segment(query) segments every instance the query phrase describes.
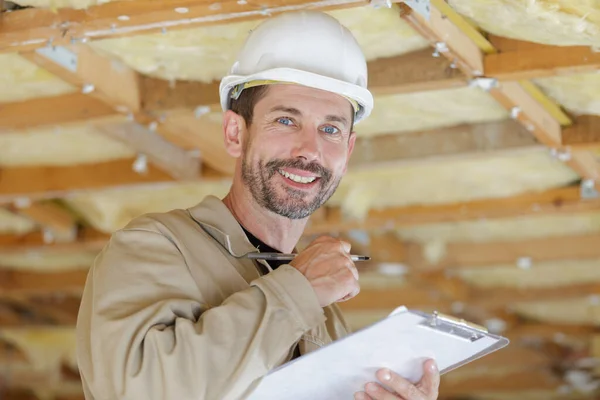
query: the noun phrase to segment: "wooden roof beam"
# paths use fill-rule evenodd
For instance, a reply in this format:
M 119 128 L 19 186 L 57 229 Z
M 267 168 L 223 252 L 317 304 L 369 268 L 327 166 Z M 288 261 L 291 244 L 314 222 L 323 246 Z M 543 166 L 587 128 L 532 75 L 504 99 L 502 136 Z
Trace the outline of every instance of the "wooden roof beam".
M 77 231 L 75 240 L 71 242 L 48 242 L 42 232 L 37 231 L 22 235 L 0 234 L 0 254 L 10 254 L 33 251 L 43 253 L 51 253 L 87 251 L 99 251 L 107 242 L 109 235 L 97 231 L 91 228 L 84 227 L 80 227 Z
M 495 36 L 489 40 L 499 49 L 497 53 L 486 55 L 484 59 L 484 71 L 486 76 L 495 78 L 501 81 L 510 80 L 514 81 L 563 75 L 593 72 L 600 68 L 600 53 L 596 52 L 589 46 L 555 46 L 515 40 Z
M 141 102 L 139 84 L 139 74 L 119 60 L 110 58 L 99 54 L 89 46 L 81 44 L 63 46 L 49 46 L 20 54 L 25 58 L 80 89 L 82 93 L 97 98 L 117 110 L 124 113 L 134 113 L 141 110 Z
M 201 155 L 189 150 L 186 150 L 167 140 L 162 136 L 148 128 L 134 122 L 123 122 L 119 123 L 102 124 L 96 125 L 95 130 L 115 140 L 123 143 L 134 150 L 140 155 L 147 158 L 149 162 L 175 179 L 180 180 L 193 180 L 201 178 Z M 208 136 L 212 132 L 201 132 Z
M 522 126 L 511 120 L 473 124 L 466 124 L 450 127 L 421 131 L 394 133 L 358 139 L 348 167 L 354 170 L 361 169 L 378 168 L 390 165 L 406 165 L 410 163 L 425 163 L 436 160 L 454 157 L 463 159 L 467 157 L 488 157 L 492 154 L 497 155 L 531 150 L 542 147 Z
M 405 4 L 400 5 L 402 18 L 425 37 L 447 58 L 454 61 L 467 77 L 472 78 L 472 83 L 487 91 L 503 106 L 511 112 L 511 116 L 525 126 L 542 144 L 558 150 L 562 150 L 562 127 L 573 123 L 560 107 L 545 96 L 540 89 L 528 81 L 499 81 L 492 77 L 488 77 L 485 68 L 485 58 L 491 56 L 496 57 L 497 49 L 443 0 L 431 0 L 430 17 L 426 19 Z M 584 179 L 591 179 L 596 188 L 600 189 L 600 163 L 589 151 L 580 150 L 571 152 L 565 162 Z
M 25 197 L 34 200 L 64 197 L 71 193 L 87 190 L 96 190 L 116 188 L 126 186 L 175 183 L 175 181 L 170 175 L 145 162 L 143 158 L 136 159 L 123 159 L 91 164 L 84 164 L 73 166 L 19 167 L 1 169 L 0 177 L 0 204 L 13 202 L 17 199 Z M 207 168 L 203 169 L 202 179 L 223 179 L 221 175 Z
M 45 234 L 50 235 L 49 240 L 66 241 L 70 241 L 74 240 L 77 232 L 77 220 L 73 214 L 63 207 L 53 202 L 33 202 L 29 201 L 22 205 L 18 201 L 7 208 L 13 212 L 31 219 L 43 229 Z
M 32 50 L 49 45 L 66 45 L 108 38 L 112 38 L 182 29 L 247 20 L 264 18 L 268 16 L 291 10 L 315 9 L 328 10 L 370 5 L 368 0 L 347 0 L 333 3 L 321 0 L 266 0 L 261 2 L 259 7 L 252 3 L 241 3 L 236 0 L 228 0 L 220 2 L 220 7 L 214 7 L 208 2 L 197 0 L 180 0 L 164 2 L 139 1 L 119 1 L 92 6 L 81 10 L 66 8 L 56 10 L 37 8 L 18 10 L 3 15 L 3 26 L 0 35 L 0 51 L 9 52 L 18 52 Z
M 415 205 L 374 210 L 370 210 L 367 216 L 363 219 L 346 219 L 338 208 L 327 208 L 320 220 L 309 222 L 304 233 L 310 235 L 335 232 L 341 232 L 355 229 L 360 230 L 393 230 L 401 227 L 437 223 L 477 220 L 482 218 L 491 219 L 510 218 L 528 215 L 546 215 L 596 211 L 600 210 L 600 199 L 581 199 L 580 186 L 573 186 L 534 193 L 527 193 L 511 197 L 477 200 L 466 202 L 438 205 Z
M 459 302 L 467 304 L 476 304 L 480 309 L 495 310 L 504 310 L 512 304 L 522 304 L 536 302 L 580 298 L 597 295 L 600 291 L 600 284 L 596 283 L 558 286 L 550 288 L 496 288 L 476 289 L 465 284 L 458 290 L 454 290 L 451 296 L 442 292 L 439 285 L 416 284 L 411 282 L 402 287 L 394 288 L 362 289 L 359 295 L 348 301 L 340 304 L 341 309 L 346 312 L 366 310 L 384 310 L 391 311 L 400 305 L 404 305 L 411 308 L 442 312 L 452 314 L 451 302 Z
M 424 246 L 419 243 L 406 242 L 391 233 L 384 235 L 370 235 L 370 251 L 373 257 L 373 262 L 398 262 L 409 266 L 411 272 L 428 271 L 444 269 L 479 268 L 487 268 L 510 264 L 517 266 L 519 260 L 533 264 L 551 261 L 568 260 L 600 259 L 600 234 L 576 235 L 537 238 L 513 241 L 475 242 L 449 242 L 445 244 L 442 258 L 438 260 L 427 260 Z

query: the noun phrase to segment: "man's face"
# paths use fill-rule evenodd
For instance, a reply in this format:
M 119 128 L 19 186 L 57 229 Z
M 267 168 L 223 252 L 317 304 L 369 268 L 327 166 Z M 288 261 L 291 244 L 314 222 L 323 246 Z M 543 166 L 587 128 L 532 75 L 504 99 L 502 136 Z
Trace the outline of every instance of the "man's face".
M 255 104 L 253 120 L 245 139 L 242 160 L 242 179 L 259 205 L 275 213 L 291 219 L 301 219 L 309 216 L 332 196 L 346 170 L 348 160 L 354 144 L 355 136 L 351 131 L 352 115 L 353 110 L 348 100 L 336 94 L 296 85 L 271 85 L 265 96 Z

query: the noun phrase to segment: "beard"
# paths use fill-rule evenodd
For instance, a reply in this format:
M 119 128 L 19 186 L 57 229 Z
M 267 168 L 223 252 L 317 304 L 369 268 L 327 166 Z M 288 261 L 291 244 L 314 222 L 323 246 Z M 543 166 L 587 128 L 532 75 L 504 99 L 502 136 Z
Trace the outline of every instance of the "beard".
M 242 161 L 242 179 L 249 189 L 253 197 L 261 207 L 289 219 L 303 219 L 308 217 L 326 202 L 335 192 L 342 177 L 335 178 L 332 172 L 315 162 L 307 163 L 299 159 L 275 159 L 264 164 L 261 160 L 254 166 L 249 163 L 244 153 L 244 157 Z M 305 191 L 288 187 L 284 187 L 285 194 L 281 195 L 277 188 L 278 184 L 272 180 L 281 168 L 293 168 L 308 171 L 318 175 L 318 191 L 316 195 L 309 194 Z M 312 200 L 306 198 L 314 196 Z

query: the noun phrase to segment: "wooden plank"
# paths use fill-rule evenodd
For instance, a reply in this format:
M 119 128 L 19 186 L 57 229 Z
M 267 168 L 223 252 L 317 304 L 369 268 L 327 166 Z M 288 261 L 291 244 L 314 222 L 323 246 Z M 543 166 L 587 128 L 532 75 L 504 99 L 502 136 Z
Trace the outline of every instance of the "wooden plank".
M 194 154 L 181 148 L 167 140 L 157 133 L 134 122 L 126 122 L 122 123 L 102 124 L 96 125 L 96 130 L 101 133 L 125 144 L 136 151 L 139 154 L 144 154 L 152 164 L 175 179 L 180 180 L 190 180 L 199 179 L 201 175 L 201 163 L 199 155 Z
M 76 232 L 76 218 L 72 213 L 55 203 L 49 202 L 34 202 L 23 206 L 14 206 L 9 208 L 14 212 L 27 217 L 33 220 L 43 228 L 52 232 L 54 236 L 60 240 L 66 240 L 73 239 Z
M 85 283 L 88 271 L 86 269 L 82 269 L 54 272 L 37 272 L 14 270 L 0 268 L 0 295 L 45 295 L 43 294 L 70 292 L 76 293 L 81 292 Z
M 451 295 L 444 293 L 433 285 L 423 285 L 412 281 L 401 287 L 370 289 L 363 289 L 355 298 L 339 304 L 343 311 L 383 310 L 390 311 L 399 305 L 405 305 L 410 308 L 429 310 L 437 310 L 441 312 L 451 313 L 451 303 L 457 301 L 467 304 L 475 304 L 480 308 L 490 310 L 504 310 L 508 306 L 515 304 L 522 304 L 543 301 L 561 300 L 573 298 L 582 298 L 600 293 L 600 283 L 566 285 L 548 288 L 490 288 L 482 289 L 464 286 L 465 290 L 456 291 Z
M 572 125 L 564 128 L 562 132 L 562 140 L 561 144 L 566 147 L 576 147 L 580 149 L 584 149 L 589 148 L 596 149 L 600 148 L 600 116 L 592 115 L 584 115 L 576 118 Z
M 320 221 L 309 222 L 305 230 L 305 235 L 339 232 L 355 229 L 373 230 L 378 229 L 386 229 L 390 230 L 402 227 L 426 224 L 474 220 L 485 218 L 489 219 L 508 218 L 529 215 L 546 215 L 572 213 L 600 210 L 600 199 L 581 200 L 579 185 L 534 193 L 528 193 L 511 197 L 480 200 L 440 205 L 418 205 L 390 208 L 379 210 L 371 210 L 365 218 L 360 220 L 344 218 L 342 211 L 336 208 L 328 209 L 326 218 Z
M 18 10 L 4 15 L 2 32 L 0 34 L 0 51 L 11 52 L 32 50 L 49 44 L 60 45 L 68 44 L 72 41 L 77 42 L 152 33 L 167 30 L 185 29 L 214 24 L 224 24 L 239 21 L 257 19 L 287 11 L 309 9 L 329 10 L 368 5 L 366 0 L 345 0 L 333 3 L 326 0 L 317 1 L 303 0 L 268 0 L 260 2 L 260 7 L 252 3 L 241 3 L 236 0 L 221 1 L 218 8 L 209 2 L 199 0 L 153 1 L 139 1 L 118 1 L 96 5 L 81 10 L 61 8 L 56 10 L 37 8 Z
M 45 47 L 32 52 L 21 53 L 21 56 L 36 64 L 74 86 L 81 88 L 84 92 L 105 102 L 114 108 L 123 112 L 139 112 L 141 103 L 138 82 L 138 73 L 119 60 L 100 55 L 90 47 L 86 45 L 78 44 L 79 45 Z M 75 64 L 67 67 L 57 63 L 46 55 L 47 51 L 54 52 L 63 52 L 72 56 L 72 60 L 76 60 Z
M 60 166 L 34 167 L 20 167 L 0 169 L 0 202 L 10 202 L 15 198 L 25 196 L 38 199 L 44 198 L 59 197 L 71 192 L 84 190 L 113 188 L 123 186 L 156 183 L 166 183 L 174 181 L 172 177 L 149 164 L 147 173 L 139 173 L 133 170 L 132 166 L 135 160 L 129 159 L 64 167 Z
M 368 84 L 369 88 L 375 96 L 382 95 L 421 92 L 431 90 L 440 90 L 466 86 L 467 77 L 458 69 L 453 66 L 451 61 L 441 57 L 432 57 L 431 50 L 425 49 L 394 57 L 377 59 L 368 63 L 369 80 Z
M 583 73 L 596 71 L 600 66 L 600 53 L 596 52 L 589 46 L 553 46 L 541 45 L 533 46 L 523 51 L 511 51 L 487 55 L 484 60 L 484 71 L 486 76 L 495 78 L 501 81 L 514 81 L 562 75 Z
M 120 117 L 115 109 L 100 100 L 75 91 L 74 93 L 51 97 L 43 97 L 12 103 L 0 103 L 0 134 L 40 126 L 58 125 L 68 123 L 84 123 L 92 119 L 98 119 Z
M 493 122 L 461 125 L 447 128 L 383 135 L 370 138 L 358 139 L 349 164 L 351 169 L 378 168 L 390 164 L 394 165 L 408 163 L 428 163 L 442 158 L 455 157 L 488 157 L 490 153 L 501 154 L 528 151 L 541 146 L 521 125 L 511 120 Z
M 41 232 L 33 232 L 23 235 L 0 234 L 0 254 L 10 254 L 28 252 L 34 251 L 41 254 L 56 253 L 82 252 L 87 251 L 95 252 L 101 250 L 108 240 L 109 235 L 91 228 L 82 227 L 77 230 L 76 238 L 70 242 L 48 242 L 45 237 Z
M 457 26 L 453 21 L 464 20 L 461 16 L 454 12 L 452 8 L 448 7 L 444 7 L 444 1 L 432 2 L 430 9 L 430 15 L 428 20 L 413 10 L 405 4 L 400 4 L 401 12 L 401 17 L 414 29 L 424 37 L 430 41 L 440 54 L 451 61 L 468 77 L 479 76 L 483 75 L 484 67 L 484 51 L 478 47 L 476 43 Z
M 234 172 L 236 160 L 227 153 L 225 148 L 224 141 L 221 114 L 212 115 L 200 115 L 196 116 L 194 112 L 190 110 L 182 110 L 167 113 L 162 122 L 158 125 L 157 132 L 168 141 L 186 149 L 197 150 L 205 164 L 225 175 L 232 176 Z
M 547 146 L 554 147 L 560 146 L 561 142 L 561 124 L 531 96 L 527 92 L 518 82 L 503 82 L 497 88 L 492 88 L 489 92 L 502 106 L 514 113 L 513 117 L 526 127 L 537 138 L 539 142 Z
M 533 263 L 550 261 L 565 260 L 600 259 L 600 234 L 592 234 L 588 235 L 581 235 L 548 237 L 515 241 L 479 242 L 450 242 L 446 244 L 443 258 L 435 263 L 428 261 L 421 245 L 415 243 L 411 244 L 402 243 L 400 240 L 392 238 L 383 247 L 392 249 L 402 244 L 405 248 L 404 261 L 410 266 L 417 270 L 426 269 L 466 268 L 480 267 L 484 268 L 496 266 L 500 264 L 515 264 L 521 258 L 527 258 Z M 388 253 L 392 254 L 388 249 Z
M 193 109 L 199 106 L 212 106 L 216 110 L 220 110 L 219 87 L 219 82 L 206 83 L 194 81 L 177 80 L 171 81 L 145 76 L 140 76 L 140 95 L 143 110 L 158 115 L 162 112 L 170 110 L 187 109 Z

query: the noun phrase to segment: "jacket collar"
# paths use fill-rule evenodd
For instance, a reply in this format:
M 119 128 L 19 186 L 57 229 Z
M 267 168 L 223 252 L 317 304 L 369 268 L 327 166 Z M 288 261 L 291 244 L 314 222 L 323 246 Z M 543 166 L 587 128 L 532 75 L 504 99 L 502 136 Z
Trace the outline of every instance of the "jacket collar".
M 259 250 L 251 244 L 242 228 L 231 212 L 219 198 L 210 195 L 206 197 L 197 205 L 188 209 L 192 218 L 198 223 L 218 242 L 234 257 L 241 257 L 250 252 L 256 252 Z

